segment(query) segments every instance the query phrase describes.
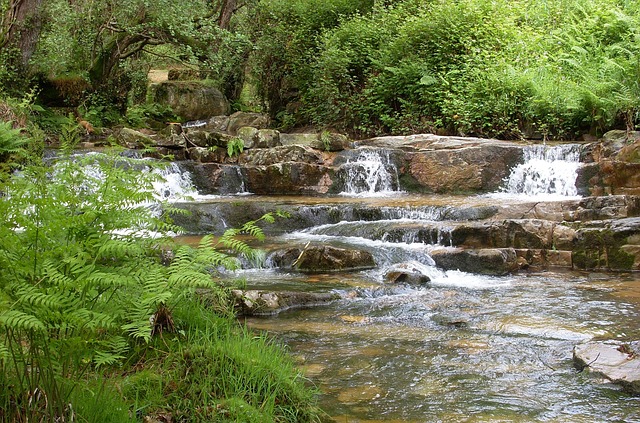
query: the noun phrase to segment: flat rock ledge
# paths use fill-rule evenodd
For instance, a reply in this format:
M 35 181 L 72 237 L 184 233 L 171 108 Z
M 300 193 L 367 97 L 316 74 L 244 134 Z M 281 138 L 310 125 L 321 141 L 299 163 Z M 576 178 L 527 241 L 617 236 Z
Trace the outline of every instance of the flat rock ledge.
M 625 344 L 617 342 L 597 342 L 593 341 L 578 345 L 574 347 L 573 356 L 575 366 L 580 370 L 587 370 L 595 374 L 603 377 L 614 383 L 622 386 L 624 390 L 633 394 L 640 394 L 640 352 L 638 348 L 640 345 L 640 341 Z
M 336 293 L 318 293 L 289 291 L 277 292 L 272 292 L 256 290 L 231 290 L 235 301 L 236 312 L 240 315 L 273 315 L 292 308 L 303 308 L 324 305 L 341 298 L 340 294 Z

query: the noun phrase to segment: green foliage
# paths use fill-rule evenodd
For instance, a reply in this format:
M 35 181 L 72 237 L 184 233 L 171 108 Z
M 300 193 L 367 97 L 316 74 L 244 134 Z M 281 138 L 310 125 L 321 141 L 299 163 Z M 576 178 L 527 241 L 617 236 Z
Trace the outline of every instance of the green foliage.
M 315 406 L 314 393 L 305 386 L 305 380 L 279 346 L 272 343 L 264 336 L 258 336 L 238 327 L 229 319 L 215 316 L 198 301 L 188 299 L 176 307 L 174 315 L 177 326 L 186 330 L 184 342 L 172 337 L 153 343 L 159 353 L 154 357 L 148 357 L 140 363 L 144 369 L 127 377 L 121 387 L 126 398 L 136 399 L 136 407 L 146 415 L 162 415 L 164 404 L 172 404 L 172 417 L 178 421 L 193 422 L 246 422 L 317 422 L 319 411 Z
M 244 142 L 241 138 L 235 137 L 231 139 L 230 139 L 227 145 L 227 152 L 229 157 L 233 157 L 238 155 L 241 154 L 244 148 Z
M 77 383 L 90 370 L 121 363 L 130 353 L 132 346 L 148 343 L 158 331 L 172 330 L 171 309 L 199 288 L 208 288 L 219 299 L 215 309 L 229 313 L 223 288 L 214 283 L 210 271 L 220 266 L 237 267 L 235 254 L 251 255 L 252 251 L 245 242 L 233 239 L 241 232 L 263 239 L 263 234 L 254 221 L 237 231 L 231 231 L 213 245 L 207 236 L 197 249 L 175 245 L 169 235 L 179 230 L 167 218 L 174 211 L 168 204 L 161 213 L 148 205 L 155 201 L 152 184 L 161 177 L 138 162 L 115 153 L 71 156 L 77 140 L 77 125 L 71 120 L 63 127 L 61 156 L 50 165 L 38 164 L 27 165 L 8 179 L 0 188 L 0 214 L 6 217 L 0 225 L 0 339 L 2 385 L 6 388 L 0 394 L 0 409 L 13 410 L 13 414 L 1 416 L 5 421 L 22 420 L 40 421 L 36 416 L 42 415 L 45 421 L 70 417 L 74 410 L 69 401 Z
M 175 122 L 179 119 L 174 113 L 171 107 L 158 104 L 145 102 L 141 104 L 128 107 L 126 113 L 125 118 L 128 124 L 134 127 L 152 127 L 161 123 L 163 128 L 166 122 Z
M 427 131 L 505 138 L 517 138 L 539 134 L 546 137 L 573 138 L 584 132 L 598 134 L 615 127 L 633 128 L 638 124 L 640 95 L 638 79 L 639 66 L 640 13 L 636 4 L 606 0 L 538 0 L 531 2 L 518 2 L 479 0 L 445 1 L 405 0 L 360 10 L 360 14 L 346 13 L 336 21 L 324 16 L 327 25 L 306 26 L 278 24 L 261 34 L 258 44 L 278 41 L 280 46 L 268 46 L 279 57 L 270 59 L 259 50 L 258 57 L 265 76 L 261 79 L 262 93 L 282 116 L 297 125 L 311 124 L 348 131 L 360 136 Z M 269 11 L 282 18 L 305 2 L 297 1 L 285 8 L 275 1 Z M 278 69 L 268 68 L 273 62 Z M 309 27 L 317 32 L 305 32 Z
M 23 148 L 27 141 L 22 135 L 20 129 L 14 129 L 12 121 L 2 122 L 0 120 L 0 163 L 4 162 L 8 159 L 9 155 L 18 153 Z
M 253 37 L 256 41 L 251 63 L 252 76 L 255 77 L 257 93 L 266 100 L 270 114 L 278 119 L 299 117 L 287 110 L 287 105 L 298 100 L 298 96 L 307 89 L 312 79 L 312 64 L 318 52 L 319 38 L 322 32 L 336 27 L 344 17 L 371 10 L 374 2 L 370 0 L 332 0 L 328 1 L 308 0 L 285 1 L 281 0 L 265 0 L 258 3 L 256 20 L 252 24 Z

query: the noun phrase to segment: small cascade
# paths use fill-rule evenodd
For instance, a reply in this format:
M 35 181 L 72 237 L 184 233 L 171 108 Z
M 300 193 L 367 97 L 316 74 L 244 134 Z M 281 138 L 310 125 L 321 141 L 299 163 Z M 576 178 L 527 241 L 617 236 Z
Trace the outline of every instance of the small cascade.
M 341 195 L 374 196 L 400 192 L 399 176 L 396 166 L 392 163 L 389 151 L 385 150 L 368 148 L 362 148 L 355 157 L 351 159 L 341 167 L 344 177 L 344 189 Z
M 168 201 L 176 201 L 195 196 L 197 195 L 197 191 L 192 183 L 190 174 L 184 171 L 175 163 L 170 163 L 168 166 L 155 170 L 163 179 L 153 183 L 156 199 Z
M 197 120 L 193 121 L 189 121 L 182 124 L 182 128 L 198 128 L 206 126 L 207 122 L 207 120 Z
M 508 196 L 517 195 L 543 197 L 547 199 L 573 197 L 578 195 L 576 185 L 577 171 L 580 165 L 580 144 L 569 144 L 550 147 L 545 145 L 539 145 L 524 147 L 524 162 L 513 169 L 502 192 Z

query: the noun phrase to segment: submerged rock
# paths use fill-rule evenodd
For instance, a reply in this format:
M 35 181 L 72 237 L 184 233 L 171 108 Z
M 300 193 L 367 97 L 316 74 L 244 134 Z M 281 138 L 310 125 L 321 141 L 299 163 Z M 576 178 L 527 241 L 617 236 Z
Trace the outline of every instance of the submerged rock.
M 329 303 L 340 298 L 340 295 L 336 293 L 321 293 L 299 292 L 284 291 L 280 292 L 270 292 L 255 290 L 233 290 L 232 294 L 234 298 L 237 312 L 243 315 L 257 315 L 274 314 L 292 308 L 308 307 L 328 304 Z
M 393 266 L 386 271 L 384 277 L 385 282 L 392 283 L 401 283 L 413 285 L 426 285 L 431 281 L 430 277 L 424 274 L 420 268 L 422 266 L 409 262 L 404 263 L 400 263 Z
M 614 383 L 619 384 L 626 390 L 634 394 L 640 394 L 640 369 L 639 342 L 628 344 L 601 342 L 589 342 L 574 347 L 573 356 L 574 362 L 577 368 L 581 370 L 586 370 L 602 376 L 608 379 Z

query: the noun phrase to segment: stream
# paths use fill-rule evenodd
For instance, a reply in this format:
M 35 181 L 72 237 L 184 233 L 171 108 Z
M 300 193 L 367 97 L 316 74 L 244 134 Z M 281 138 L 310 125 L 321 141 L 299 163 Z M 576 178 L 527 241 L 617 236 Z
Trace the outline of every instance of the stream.
M 290 351 L 307 378 L 320 391 L 320 405 L 335 422 L 640 422 L 640 398 L 625 393 L 617 386 L 573 368 L 572 349 L 576 344 L 593 339 L 640 340 L 640 276 L 636 274 L 579 272 L 563 269 L 521 272 L 505 276 L 487 276 L 436 268 L 429 254 L 434 247 L 448 248 L 447 230 L 469 214 L 455 212 L 499 205 L 505 207 L 523 201 L 550 201 L 577 197 L 573 182 L 579 157 L 569 148 L 561 155 L 557 150 L 531 151 L 523 165 L 515 169 L 501 192 L 482 196 L 428 196 L 403 193 L 388 162 L 368 152 L 345 168 L 347 184 L 342 194 L 332 197 L 289 197 L 263 198 L 242 192 L 227 196 L 200 196 L 190 188 L 194 202 L 214 206 L 227 203 L 265 202 L 274 210 L 285 205 L 295 210 L 290 229 L 269 233 L 267 244 L 259 246 L 267 251 L 291 245 L 319 244 L 368 250 L 378 263 L 376 269 L 349 273 L 305 274 L 273 268 L 268 260 L 225 275 L 228 279 L 244 279 L 247 289 L 274 291 L 338 292 L 341 299 L 321 306 L 285 310 L 273 315 L 244 318 L 248 327 L 267 332 Z M 384 270 L 400 262 L 411 262 L 432 280 L 426 287 L 383 283 Z M 411 236 L 393 237 L 388 227 L 437 225 L 437 234 L 428 243 Z M 174 180 L 185 186 L 183 176 Z

